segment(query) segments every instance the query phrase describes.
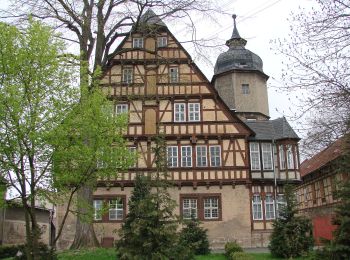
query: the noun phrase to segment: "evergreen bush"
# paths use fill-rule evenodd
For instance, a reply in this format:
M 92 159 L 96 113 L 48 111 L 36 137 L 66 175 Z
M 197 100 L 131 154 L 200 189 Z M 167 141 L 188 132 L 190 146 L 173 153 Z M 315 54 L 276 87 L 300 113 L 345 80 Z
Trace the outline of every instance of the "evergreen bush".
M 230 255 L 230 260 L 254 260 L 254 258 L 250 255 L 244 252 L 235 252 Z
M 238 252 L 243 252 L 243 250 L 241 246 L 235 241 L 231 242 L 227 242 L 225 245 L 225 254 L 227 258 L 230 258 L 233 253 Z
M 181 230 L 180 237 L 180 243 L 188 246 L 193 250 L 194 254 L 199 255 L 205 255 L 210 253 L 209 243 L 207 235 L 207 230 L 200 226 L 200 222 L 197 220 L 193 219 L 185 222 L 185 227 Z

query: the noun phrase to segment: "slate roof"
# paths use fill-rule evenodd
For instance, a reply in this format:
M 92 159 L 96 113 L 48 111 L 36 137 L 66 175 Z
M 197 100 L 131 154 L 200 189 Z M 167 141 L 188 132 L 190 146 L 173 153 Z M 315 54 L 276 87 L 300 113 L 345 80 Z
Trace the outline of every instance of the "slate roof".
M 140 19 L 140 23 L 154 24 L 167 27 L 166 26 L 166 24 L 161 20 L 159 16 L 155 14 L 153 10 L 149 8 L 141 17 Z
M 300 139 L 298 136 L 284 117 L 280 118 L 278 118 L 273 120 L 259 121 L 248 121 L 244 122 L 257 134 L 249 139 L 251 140 L 269 140 L 292 139 Z
M 302 177 L 311 173 L 317 170 L 339 157 L 342 153 L 342 147 L 344 144 L 344 139 L 342 138 L 336 141 L 328 147 L 322 151 L 313 156 L 313 157 L 302 162 L 300 168 L 300 172 Z

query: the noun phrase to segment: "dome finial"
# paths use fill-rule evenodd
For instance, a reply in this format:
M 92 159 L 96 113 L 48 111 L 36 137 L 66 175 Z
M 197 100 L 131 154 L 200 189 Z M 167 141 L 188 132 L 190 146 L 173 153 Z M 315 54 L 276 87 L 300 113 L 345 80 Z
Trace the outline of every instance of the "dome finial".
M 232 35 L 230 39 L 226 42 L 226 45 L 230 47 L 237 46 L 242 46 L 244 47 L 246 43 L 246 39 L 245 41 L 239 34 L 237 29 L 236 22 L 237 15 L 235 14 L 232 15 L 232 16 L 234 24 L 233 29 Z

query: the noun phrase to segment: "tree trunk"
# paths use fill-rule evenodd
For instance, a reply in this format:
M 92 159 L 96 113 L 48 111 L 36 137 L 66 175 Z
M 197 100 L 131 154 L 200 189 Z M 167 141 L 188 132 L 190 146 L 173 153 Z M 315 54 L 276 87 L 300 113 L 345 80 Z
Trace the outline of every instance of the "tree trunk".
M 83 205 L 92 205 L 93 200 L 92 195 L 93 192 L 91 187 L 85 185 L 77 191 L 77 195 L 78 209 L 77 207 L 78 213 L 76 225 L 76 231 L 74 240 L 71 246 L 71 249 L 77 249 L 91 247 L 99 247 L 100 245 L 96 237 L 93 226 L 93 222 L 88 222 L 80 215 L 88 214 L 89 210 Z

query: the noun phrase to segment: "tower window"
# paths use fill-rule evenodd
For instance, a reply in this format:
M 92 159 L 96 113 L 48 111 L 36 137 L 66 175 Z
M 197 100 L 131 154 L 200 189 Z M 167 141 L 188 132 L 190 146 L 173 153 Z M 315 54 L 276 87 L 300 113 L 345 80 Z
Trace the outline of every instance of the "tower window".
M 246 95 L 250 94 L 249 84 L 242 84 L 242 94 Z

